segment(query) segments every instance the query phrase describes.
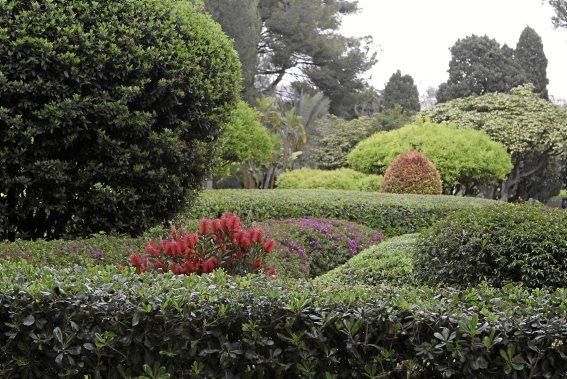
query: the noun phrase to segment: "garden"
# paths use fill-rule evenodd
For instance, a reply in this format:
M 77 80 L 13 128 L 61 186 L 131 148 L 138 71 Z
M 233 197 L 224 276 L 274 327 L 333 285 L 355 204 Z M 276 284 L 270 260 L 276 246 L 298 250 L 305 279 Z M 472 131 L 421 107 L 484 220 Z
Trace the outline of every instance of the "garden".
M 478 96 L 458 97 L 422 111 L 385 95 L 380 110 L 355 117 L 329 112 L 330 106 L 353 111 L 369 104 L 365 98 L 351 108 L 319 94 L 301 90 L 295 105 L 270 96 L 250 100 L 247 58 L 234 35 L 236 26 L 223 25 L 222 1 L 132 0 L 121 1 L 41 0 L 30 2 L 0 0 L 0 366 L 1 378 L 448 378 L 561 378 L 567 376 L 567 211 L 546 203 L 566 194 L 567 110 L 542 97 L 532 82 Z M 283 6 L 261 12 L 271 33 L 282 33 Z M 399 72 L 392 77 L 409 83 Z M 276 55 L 271 69 L 282 63 Z

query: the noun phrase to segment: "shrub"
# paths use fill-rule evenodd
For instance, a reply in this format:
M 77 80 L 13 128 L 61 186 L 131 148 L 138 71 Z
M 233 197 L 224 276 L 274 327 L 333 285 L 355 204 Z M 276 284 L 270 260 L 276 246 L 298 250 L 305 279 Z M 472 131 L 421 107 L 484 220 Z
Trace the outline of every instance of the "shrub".
M 230 41 L 209 17 L 194 9 L 190 2 L 145 0 L 110 1 L 56 0 L 21 1 L 9 0 L 0 6 L 0 155 L 0 239 L 31 238 L 57 238 L 62 236 L 85 235 L 100 231 L 117 231 L 134 235 L 173 216 L 201 185 L 211 166 L 214 140 L 239 98 L 240 64 Z
M 341 285 L 348 287 L 359 285 L 366 286 L 375 286 L 382 283 L 414 283 L 415 261 L 415 252 L 417 239 L 417 235 L 405 235 L 389 239 L 376 246 L 373 246 L 363 251 L 342 265 L 316 278 L 314 282 L 324 285 Z
M 279 190 L 275 191 L 255 190 L 210 190 L 202 193 L 197 202 L 192 204 L 189 211 L 179 216 L 176 221 L 176 225 L 185 225 L 188 221 L 205 217 L 215 217 L 225 211 L 229 211 L 239 215 L 248 222 L 272 219 L 302 218 L 306 217 L 340 219 L 355 222 L 384 232 L 386 236 L 391 236 L 416 232 L 431 225 L 437 220 L 446 217 L 452 210 L 487 206 L 500 203 L 483 199 L 448 196 L 402 195 L 329 190 Z
M 565 316 L 565 291 L 533 291 L 511 286 L 499 290 L 483 287 L 460 291 L 456 290 L 382 286 L 373 288 L 316 286 L 300 281 L 288 283 L 259 276 L 233 278 L 220 271 L 204 276 L 179 276 L 153 273 L 137 274 L 112 268 L 78 268 L 57 270 L 2 263 L 0 269 L 0 368 L 3 377 L 138 377 L 142 375 L 158 377 L 167 373 L 174 377 L 300 377 L 315 373 L 338 377 L 416 377 L 420 378 L 463 377 L 563 377 L 567 372 Z
M 567 211 L 543 209 L 525 205 L 511 206 L 503 207 L 491 207 L 462 211 L 449 218 L 441 221 L 423 235 L 420 241 L 418 260 L 420 275 L 427 281 L 433 283 L 443 283 L 459 286 L 472 286 L 484 280 L 498 287 L 510 281 L 523 283 L 526 287 L 567 287 Z
M 264 261 L 266 255 L 272 252 L 275 247 L 275 240 L 264 238 L 264 229 L 258 228 L 244 229 L 239 217 L 230 213 L 225 213 L 218 219 L 213 220 L 201 219 L 199 226 L 199 231 L 192 233 L 180 230 L 173 230 L 170 240 L 161 240 L 157 243 L 150 239 L 145 249 L 146 254 L 133 253 L 129 258 L 130 262 L 139 273 L 154 270 L 161 272 L 170 271 L 177 275 L 184 275 L 210 273 L 216 269 L 221 268 L 233 275 L 237 275 L 264 270 L 270 275 L 276 275 L 274 270 L 265 266 Z
M 277 180 L 277 187 L 281 189 L 330 189 L 343 190 L 366 191 L 371 192 L 380 190 L 381 177 L 376 175 L 368 175 L 360 173 L 350 169 L 340 169 L 329 171 L 304 168 L 286 172 L 280 175 Z
M 400 154 L 413 150 L 417 150 L 426 155 L 433 163 L 439 171 L 449 193 L 457 184 L 469 188 L 481 184 L 491 184 L 506 177 L 512 167 L 510 156 L 503 145 L 493 141 L 483 132 L 475 130 L 458 128 L 454 125 L 444 125 L 425 122 L 416 122 L 399 129 L 383 133 L 379 133 L 359 143 L 348 156 L 348 161 L 351 168 L 369 174 L 384 174 L 385 171 Z
M 437 195 L 442 194 L 442 183 L 440 175 L 433 163 L 424 155 L 416 151 L 401 154 L 386 171 L 381 187 L 381 192 L 396 193 L 428 194 Z
M 261 228 L 265 229 L 267 234 L 276 241 L 276 251 L 271 258 L 276 270 L 286 277 L 315 277 L 332 269 L 344 263 L 356 254 L 372 245 L 380 243 L 383 237 L 382 232 L 377 232 L 367 227 L 346 221 L 310 218 L 303 219 L 269 220 L 260 224 Z

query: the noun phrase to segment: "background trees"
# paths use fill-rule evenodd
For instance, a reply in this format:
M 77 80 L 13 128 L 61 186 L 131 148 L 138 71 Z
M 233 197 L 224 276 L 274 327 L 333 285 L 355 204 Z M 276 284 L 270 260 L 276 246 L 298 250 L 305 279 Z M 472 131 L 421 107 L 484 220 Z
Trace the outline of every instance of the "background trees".
M 547 86 L 549 82 L 547 78 L 547 69 L 548 61 L 543 50 L 543 44 L 540 36 L 531 28 L 528 25 L 521 34 L 514 53 L 514 56 L 526 76 L 526 80 L 534 86 L 534 90 L 539 93 L 542 98 L 547 99 L 549 98 L 547 90 Z
M 410 75 L 402 75 L 399 69 L 398 71 L 391 76 L 383 91 L 382 108 L 385 110 L 391 110 L 399 107 L 402 112 L 410 114 L 420 112 L 420 103 L 418 91 L 413 79 Z

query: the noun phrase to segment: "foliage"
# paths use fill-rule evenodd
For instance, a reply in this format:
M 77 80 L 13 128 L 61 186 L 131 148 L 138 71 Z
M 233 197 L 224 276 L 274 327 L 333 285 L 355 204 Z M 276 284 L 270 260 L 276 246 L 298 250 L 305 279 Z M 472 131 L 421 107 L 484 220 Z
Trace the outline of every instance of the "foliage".
M 383 101 L 382 106 L 385 110 L 399 108 L 406 113 L 416 113 L 420 111 L 419 93 L 413 79 L 410 75 L 402 75 L 399 69 L 398 71 L 391 76 L 383 92 Z
M 220 24 L 223 30 L 234 42 L 234 47 L 238 53 L 239 58 L 242 64 L 243 88 L 243 97 L 247 102 L 253 103 L 257 94 L 254 87 L 256 69 L 259 62 L 257 49 L 259 44 L 262 25 L 258 8 L 259 4 L 259 0 L 205 0 L 205 6 L 207 11 L 211 14 L 212 18 Z
M 404 235 L 389 239 L 376 246 L 371 247 L 361 252 L 344 264 L 314 279 L 316 283 L 324 285 L 342 285 L 348 288 L 359 285 L 366 286 L 375 286 L 382 283 L 410 284 L 415 282 L 414 278 L 415 274 L 415 252 L 417 239 L 417 235 Z
M 280 189 L 329 189 L 376 192 L 380 190 L 381 177 L 377 175 L 367 175 L 350 169 L 326 170 L 321 170 L 302 168 L 302 169 L 285 172 L 278 177 L 277 186 Z
M 251 190 L 212 190 L 203 192 L 188 212 L 178 217 L 176 225 L 184 225 L 190 220 L 206 217 L 215 217 L 226 210 L 240 215 L 246 221 L 258 221 L 270 219 L 302 218 L 306 217 L 339 219 L 355 222 L 383 232 L 388 236 L 413 233 L 431 225 L 437 220 L 444 218 L 452 211 L 459 209 L 467 209 L 492 205 L 493 201 L 475 198 L 466 198 L 450 196 L 404 195 L 331 190 L 281 190 L 273 191 Z
M 520 182 L 545 168 L 552 155 L 566 156 L 565 145 L 567 138 L 567 111 L 541 98 L 532 92 L 532 86 L 515 88 L 511 93 L 488 94 L 483 96 L 457 99 L 447 103 L 438 105 L 422 113 L 426 117 L 430 118 L 435 122 L 452 123 L 464 128 L 479 129 L 483 130 L 494 140 L 503 143 L 511 155 L 514 168 L 507 180 L 503 184 L 502 195 L 505 200 L 514 194 Z
M 567 213 L 560 210 L 554 210 L 523 205 L 519 206 L 510 205 L 505 207 L 488 207 L 481 209 L 473 209 L 458 213 L 440 222 L 422 235 L 418 256 L 420 273 L 426 281 L 433 283 L 443 283 L 459 286 L 472 286 L 482 281 L 486 281 L 496 286 L 501 286 L 510 281 L 522 283 L 526 286 L 535 288 L 544 286 L 567 287 L 567 262 L 565 255 L 567 251 Z
M 526 75 L 527 82 L 530 82 L 534 87 L 535 92 L 539 93 L 542 98 L 549 99 L 548 95 L 547 86 L 549 82 L 547 78 L 547 71 L 548 61 L 545 55 L 541 38 L 534 29 L 527 26 L 522 32 L 515 50 L 514 57 Z
M 306 218 L 300 219 L 270 220 L 260 223 L 259 227 L 265 230 L 267 235 L 276 241 L 276 251 L 267 259 L 283 277 L 316 277 L 346 262 L 353 256 L 372 245 L 380 243 L 384 234 L 359 224 L 339 220 Z
M 258 228 L 244 229 L 239 217 L 230 213 L 224 213 L 220 218 L 212 220 L 206 219 L 200 220 L 199 232 L 189 232 L 182 230 L 173 230 L 169 240 L 160 239 L 157 243 L 152 240 L 146 246 L 144 255 L 137 253 L 130 255 L 129 260 L 139 273 L 151 271 L 166 272 L 170 271 L 176 275 L 207 274 L 220 268 L 233 275 L 241 275 L 262 270 L 271 275 L 276 274 L 273 268 L 266 267 L 264 261 L 266 256 L 274 250 L 275 240 L 264 238 L 264 229 Z
M 245 102 L 241 101 L 234 110 L 230 121 L 224 127 L 222 135 L 219 144 L 219 167 L 215 170 L 220 174 L 226 174 L 236 167 L 248 164 L 262 164 L 271 161 L 275 143 L 272 136 L 268 131 L 259 121 L 259 114 L 250 107 Z
M 61 236 L 86 235 L 103 230 L 137 234 L 150 227 L 171 218 L 181 207 L 185 198 L 194 196 L 211 167 L 213 143 L 223 123 L 236 103 L 240 89 L 239 62 L 229 40 L 209 17 L 194 9 L 189 2 L 144 0 L 104 1 L 59 0 L 21 1 L 8 0 L 0 5 L 0 186 L 0 238 L 57 238 Z
M 515 87 L 526 83 L 525 75 L 520 65 L 514 59 L 512 50 L 506 46 L 502 47 L 497 41 L 486 36 L 471 35 L 463 39 L 459 39 L 451 49 L 452 58 L 449 64 L 449 79 L 438 88 L 437 99 L 440 103 L 459 98 L 497 92 L 507 92 Z
M 383 174 L 388 166 L 390 166 L 396 157 L 405 152 L 416 149 L 427 156 L 438 169 L 449 192 L 455 185 L 460 184 L 467 187 L 471 187 L 476 184 L 490 183 L 505 178 L 511 168 L 510 158 L 502 144 L 490 140 L 485 133 L 473 130 L 460 129 L 453 125 L 441 125 L 422 121 L 385 133 L 379 133 L 359 143 L 356 147 L 347 157 L 351 168 L 366 173 Z
M 381 191 L 388 193 L 438 195 L 442 194 L 442 183 L 441 176 L 433 163 L 424 154 L 414 150 L 406 153 L 403 153 L 395 159 L 385 173 L 384 178 L 381 184 Z
M 262 276 L 231 277 L 219 270 L 204 276 L 181 276 L 153 273 L 139 274 L 110 267 L 89 269 L 78 267 L 58 270 L 2 262 L 0 269 L 0 367 L 3 377 L 55 377 L 59 375 L 78 377 L 129 377 L 167 375 L 174 377 L 207 377 L 248 375 L 252 377 L 301 377 L 315 372 L 337 377 L 419 377 L 423 378 L 460 377 L 561 377 L 567 372 L 565 318 L 567 314 L 564 289 L 552 292 L 544 290 L 531 291 L 512 285 L 499 290 L 483 286 L 464 291 L 390 286 L 366 287 L 318 286 L 300 281 L 287 283 Z
M 555 15 L 553 19 L 554 25 L 557 27 L 567 28 L 567 0 L 550 0 L 549 2 L 555 11 Z
M 554 196 L 558 195 L 564 184 L 564 180 L 561 171 L 562 161 L 557 157 L 553 157 L 545 168 L 524 180 L 518 185 L 517 194 L 519 200 L 532 199 L 545 203 Z
M 376 113 L 371 117 L 362 117 L 348 121 L 333 117 L 326 118 L 322 120 L 316 134 L 308 146 L 307 151 L 307 161 L 316 168 L 327 170 L 332 170 L 349 166 L 346 157 L 349 152 L 361 141 L 375 133 L 381 131 L 386 131 L 396 129 L 401 127 L 410 121 L 410 117 L 402 112 L 400 108 L 393 109 Z

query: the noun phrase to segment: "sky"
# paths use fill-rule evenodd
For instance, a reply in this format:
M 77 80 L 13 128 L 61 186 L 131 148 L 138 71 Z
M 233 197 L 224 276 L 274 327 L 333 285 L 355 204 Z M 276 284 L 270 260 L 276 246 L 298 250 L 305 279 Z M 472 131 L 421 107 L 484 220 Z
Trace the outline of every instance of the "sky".
M 374 48 L 378 53 L 378 64 L 369 72 L 371 76 L 370 83 L 378 89 L 383 89 L 391 74 L 399 69 L 405 74 L 413 75 L 421 96 L 429 86 L 436 88 L 448 78 L 448 65 L 451 58 L 449 48 L 459 39 L 471 34 L 486 35 L 514 48 L 523 29 L 529 24 L 542 38 L 545 53 L 548 60 L 549 93 L 556 98 L 567 99 L 567 29 L 554 29 L 551 20 L 553 11 L 546 1 L 540 0 L 359 0 L 360 13 L 343 17 L 342 33 L 349 36 L 358 36 L 371 35 L 374 40 Z

